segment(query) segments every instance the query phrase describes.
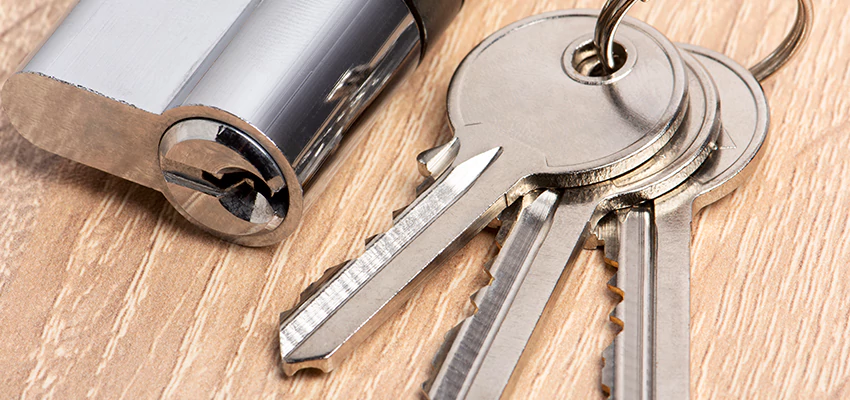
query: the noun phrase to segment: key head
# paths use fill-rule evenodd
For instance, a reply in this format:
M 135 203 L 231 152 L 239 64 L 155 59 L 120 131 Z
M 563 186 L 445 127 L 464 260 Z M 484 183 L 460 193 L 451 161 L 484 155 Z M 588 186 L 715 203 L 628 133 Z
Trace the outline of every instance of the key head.
M 616 209 L 632 207 L 643 202 L 653 200 L 666 194 L 690 179 L 694 172 L 698 170 L 710 156 L 723 129 L 718 91 L 711 75 L 697 59 L 686 51 L 681 54 L 687 65 L 689 87 L 688 112 L 677 133 L 653 159 L 626 174 L 605 182 L 595 185 L 608 191 L 607 197 L 599 205 L 591 222 L 591 228 L 605 215 Z M 581 191 L 586 188 L 582 187 L 571 190 L 572 192 Z
M 751 175 L 757 165 L 761 155 L 760 151 L 768 135 L 770 115 L 766 96 L 758 80 L 744 67 L 722 54 L 696 46 L 681 45 L 684 51 L 690 52 L 703 64 L 712 76 L 717 87 L 721 105 L 721 117 L 723 128 L 717 142 L 717 148 L 704 164 L 681 189 L 665 197 L 677 196 L 684 201 L 691 201 L 694 213 L 729 194 Z
M 619 70 L 609 76 L 589 76 L 594 57 L 589 49 L 598 12 L 586 10 L 567 10 L 538 15 L 512 24 L 489 37 L 468 55 L 458 69 L 451 83 L 448 98 L 449 119 L 461 146 L 460 161 L 499 145 L 505 150 L 503 155 L 516 164 L 518 178 L 530 175 L 549 177 L 556 181 L 540 185 L 571 187 L 600 182 L 631 170 L 646 161 L 662 148 L 679 126 L 687 107 L 687 78 L 684 65 L 677 48 L 654 28 L 628 17 L 619 29 L 617 38 L 622 64 Z

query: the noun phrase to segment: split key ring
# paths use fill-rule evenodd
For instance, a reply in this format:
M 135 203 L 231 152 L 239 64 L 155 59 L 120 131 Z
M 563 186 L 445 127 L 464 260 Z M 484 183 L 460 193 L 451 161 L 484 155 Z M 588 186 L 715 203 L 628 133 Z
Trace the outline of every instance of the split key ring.
M 765 58 L 750 69 L 751 73 L 760 81 L 764 81 L 784 66 L 788 61 L 794 57 L 806 40 L 810 32 L 813 18 L 811 0 L 797 0 L 798 5 L 795 22 L 790 32 L 776 49 Z M 637 0 L 608 0 L 599 15 L 597 22 L 593 41 L 600 59 L 603 70 L 608 74 L 616 71 L 616 57 L 614 53 L 614 37 L 622 20 Z

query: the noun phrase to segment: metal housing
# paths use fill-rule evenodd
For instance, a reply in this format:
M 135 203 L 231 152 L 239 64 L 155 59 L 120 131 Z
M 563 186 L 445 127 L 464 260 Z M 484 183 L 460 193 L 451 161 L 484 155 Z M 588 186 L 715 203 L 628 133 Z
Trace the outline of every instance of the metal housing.
M 425 39 L 442 29 L 458 9 L 460 1 L 348 0 L 220 0 L 192 1 L 82 0 L 22 69 L 8 80 L 2 90 L 3 105 L 14 127 L 25 137 L 40 148 L 166 193 L 177 209 L 198 225 L 226 239 L 249 246 L 269 245 L 286 237 L 297 225 L 304 208 L 304 184 L 311 180 L 351 126 L 389 82 L 419 62 Z M 159 146 L 164 133 L 177 124 L 194 120 L 207 120 L 214 147 L 217 129 L 231 129 L 250 137 L 264 149 L 282 176 L 288 201 L 281 223 L 241 235 L 217 228 L 221 218 L 229 218 L 227 209 L 213 205 L 197 214 L 172 195 L 160 164 Z M 207 173 L 191 179 L 200 180 L 233 172 L 226 166 L 217 171 L 206 171 L 195 164 L 182 169 Z M 229 154 L 224 158 L 246 159 L 239 154 Z M 410 4 L 423 8 L 411 11 Z

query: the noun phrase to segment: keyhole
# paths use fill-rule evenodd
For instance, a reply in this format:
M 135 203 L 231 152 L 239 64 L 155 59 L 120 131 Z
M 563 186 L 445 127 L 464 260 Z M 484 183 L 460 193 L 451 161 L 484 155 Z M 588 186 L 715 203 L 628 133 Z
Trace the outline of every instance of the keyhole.
M 178 171 L 164 171 L 166 181 L 209 196 L 215 197 L 222 206 L 233 215 L 245 221 L 255 223 L 266 223 L 276 215 L 285 215 L 288 204 L 288 191 L 284 190 L 274 194 L 264 181 L 252 173 L 244 170 L 233 170 L 216 175 L 206 171 L 198 170 L 189 166 L 181 165 Z
M 270 242 L 290 212 L 290 191 L 279 165 L 256 140 L 233 127 L 209 120 L 194 119 L 179 122 L 167 130 L 160 143 L 160 165 L 165 181 L 163 192 L 172 204 L 185 216 L 195 223 L 219 235 L 250 245 L 263 245 Z
M 248 171 L 225 172 L 220 179 L 204 170 L 202 177 L 220 190 L 216 195 L 220 204 L 233 215 L 243 220 L 256 223 L 263 223 L 269 221 L 275 214 L 285 215 L 288 203 L 288 191 L 283 191 L 273 194 L 267 184 L 261 179 Z

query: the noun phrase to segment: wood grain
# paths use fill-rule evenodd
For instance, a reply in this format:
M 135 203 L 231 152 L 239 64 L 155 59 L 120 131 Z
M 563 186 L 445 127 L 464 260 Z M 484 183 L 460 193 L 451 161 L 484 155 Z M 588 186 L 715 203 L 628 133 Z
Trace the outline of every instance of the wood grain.
M 331 374 L 302 373 L 291 379 L 282 374 L 276 347 L 278 312 L 293 306 L 299 292 L 326 269 L 362 251 L 364 239 L 389 227 L 391 211 L 409 202 L 420 179 L 412 156 L 444 140 L 443 119 L 448 80 L 461 58 L 489 33 L 520 18 L 549 10 L 577 7 L 599 8 L 602 0 L 469 0 L 460 16 L 414 74 L 372 118 L 375 124 L 352 135 L 337 158 L 342 167 L 327 180 L 328 190 L 307 213 L 298 232 L 280 246 L 254 250 L 224 243 L 198 231 L 174 212 L 160 194 L 34 148 L 0 117 L 0 332 L 0 397 L 189 398 L 417 398 L 433 355 L 448 330 L 471 311 L 467 297 L 487 281 L 480 265 L 491 255 L 492 233 L 483 233 L 439 270 L 403 309 Z M 755 176 L 736 193 L 705 210 L 694 225 L 692 280 L 692 394 L 697 398 L 850 398 L 850 268 L 850 233 L 846 222 L 850 209 L 850 51 L 850 3 L 840 0 L 816 0 L 816 21 L 811 40 L 799 59 L 765 84 L 773 112 L 771 138 Z M 614 303 L 604 285 L 611 275 L 597 251 L 587 251 L 560 285 L 554 301 L 538 330 L 513 394 L 516 398 L 599 398 L 601 352 L 616 332 L 606 318 Z M 794 1 L 782 0 L 688 2 L 655 0 L 637 6 L 631 14 L 652 24 L 673 39 L 719 50 L 750 66 L 780 41 L 793 17 Z M 0 0 L 0 73 L 5 80 L 73 4 L 74 0 Z

